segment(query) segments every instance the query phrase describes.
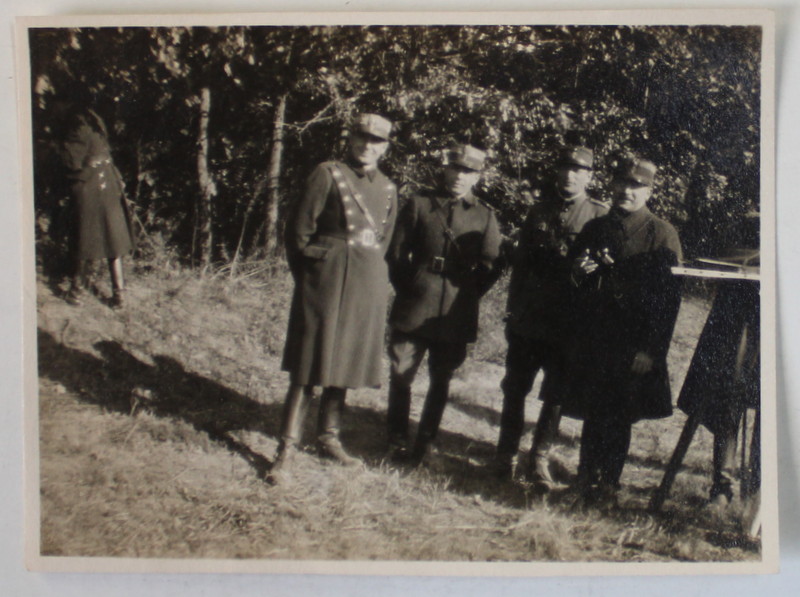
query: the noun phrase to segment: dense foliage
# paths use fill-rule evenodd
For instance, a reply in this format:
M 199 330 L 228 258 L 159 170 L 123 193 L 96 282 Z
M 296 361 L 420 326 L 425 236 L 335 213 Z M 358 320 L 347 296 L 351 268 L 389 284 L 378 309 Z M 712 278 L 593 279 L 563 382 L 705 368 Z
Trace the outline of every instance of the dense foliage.
M 59 120 L 67 104 L 92 107 L 106 120 L 117 163 L 126 181 L 128 193 L 148 243 L 168 248 L 185 258 L 224 263 L 273 255 L 286 204 L 302 190 L 303 180 L 315 163 L 341 152 L 343 125 L 354 111 L 377 111 L 397 122 L 395 140 L 383 167 L 405 194 L 432 182 L 444 148 L 457 139 L 485 147 L 492 158 L 480 192 L 498 211 L 505 233 L 517 226 L 538 185 L 549 175 L 556 150 L 564 142 L 583 142 L 595 148 L 597 165 L 593 193 L 605 197 L 610 169 L 623 154 L 636 151 L 661 166 L 652 207 L 679 227 L 687 254 L 715 252 L 725 241 L 719 233 L 726 223 L 759 206 L 760 29 L 755 27 L 603 26 L 259 27 L 33 29 L 30 35 L 37 178 L 37 209 L 43 238 L 52 242 L 65 192 L 50 150 L 59 134 Z M 201 96 L 210 99 L 207 133 L 201 133 Z M 207 135 L 207 166 L 199 162 L 203 135 Z M 200 242 L 205 223 L 209 237 Z

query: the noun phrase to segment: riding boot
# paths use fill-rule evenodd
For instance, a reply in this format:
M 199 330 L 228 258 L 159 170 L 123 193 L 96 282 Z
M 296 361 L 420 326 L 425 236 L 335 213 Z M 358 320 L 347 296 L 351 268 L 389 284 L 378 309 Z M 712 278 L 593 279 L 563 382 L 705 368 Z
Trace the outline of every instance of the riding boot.
M 390 382 L 387 415 L 388 449 L 388 457 L 392 460 L 401 460 L 407 456 L 408 446 L 408 434 L 411 398 L 411 388 L 393 379 Z
M 302 430 L 308 407 L 309 402 L 313 395 L 313 387 L 308 387 L 292 384 L 289 388 L 284 404 L 279 444 L 275 459 L 270 470 L 270 479 L 275 481 L 275 476 L 290 469 L 302 437 Z
M 495 456 L 492 468 L 493 475 L 500 480 L 509 480 L 513 479 L 518 460 L 519 443 L 524 429 L 524 408 L 526 393 L 514 388 L 503 387 L 504 398 L 500 426 L 500 432 Z
M 358 459 L 348 454 L 343 447 L 340 440 L 340 423 L 346 395 L 346 389 L 330 387 L 324 390 L 321 399 L 317 429 L 317 444 L 320 455 L 334 460 L 345 466 L 355 466 L 362 462 Z
M 421 464 L 432 449 L 432 443 L 436 438 L 448 397 L 450 378 L 443 376 L 440 380 L 432 377 L 420 421 L 418 432 L 411 457 L 412 465 L 417 466 Z
M 549 470 L 549 452 L 557 436 L 561 415 L 561 406 L 546 400 L 542 406 L 534 435 L 530 456 L 528 475 L 528 480 L 543 491 L 550 491 L 555 484 Z

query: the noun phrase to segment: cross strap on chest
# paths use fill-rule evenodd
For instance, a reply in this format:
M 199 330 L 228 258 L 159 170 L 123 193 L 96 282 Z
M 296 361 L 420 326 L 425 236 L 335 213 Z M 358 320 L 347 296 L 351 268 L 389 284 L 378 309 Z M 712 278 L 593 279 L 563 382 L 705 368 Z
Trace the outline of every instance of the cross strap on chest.
M 435 198 L 432 199 L 434 210 L 433 210 L 441 224 L 444 233 L 446 237 L 450 242 L 459 258 L 465 258 L 457 242 L 455 234 L 449 225 L 442 211 L 442 205 Z
M 378 243 L 385 238 L 385 224 L 391 211 L 391 198 L 387 199 L 387 215 L 384 221 L 384 226 L 379 227 L 369 209 L 364 203 L 360 193 L 355 190 L 347 176 L 343 173 L 338 164 L 330 164 L 330 172 L 333 178 L 340 190 L 343 200 L 348 198 L 352 200 L 363 214 L 366 220 L 368 225 L 372 230 Z

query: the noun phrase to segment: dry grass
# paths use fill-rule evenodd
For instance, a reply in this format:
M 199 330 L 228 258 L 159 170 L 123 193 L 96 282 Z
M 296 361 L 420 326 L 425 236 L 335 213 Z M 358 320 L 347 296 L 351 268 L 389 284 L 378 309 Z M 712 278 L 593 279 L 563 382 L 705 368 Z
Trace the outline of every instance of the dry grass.
M 286 376 L 278 370 L 292 285 L 287 274 L 278 274 L 260 283 L 256 277 L 198 277 L 175 268 L 131 276 L 128 307 L 117 313 L 92 297 L 81 307 L 66 306 L 42 280 L 39 284 L 39 316 L 42 550 L 47 555 L 152 557 L 527 561 L 589 561 L 742 560 L 759 558 L 758 545 L 743 541 L 733 519 L 707 517 L 701 506 L 709 484 L 710 436 L 702 430 L 693 444 L 664 515 L 652 515 L 645 510 L 650 493 L 658 483 L 684 421 L 683 416 L 636 425 L 631 458 L 623 476 L 622 509 L 611 514 L 571 511 L 573 497 L 568 490 L 545 501 L 520 484 L 495 482 L 486 470 L 497 436 L 501 397 L 498 387 L 505 348 L 499 317 L 504 307 L 502 285 L 490 293 L 484 310 L 482 338 L 453 384 L 453 396 L 442 425 L 440 458 L 429 468 L 415 471 L 391 469 L 382 463 L 385 391 L 363 390 L 350 393 L 343 441 L 366 462 L 362 469 L 344 469 L 302 452 L 293 477 L 275 487 L 263 482 L 274 452 Z M 678 388 L 708 307 L 701 300 L 685 300 L 669 361 Z M 568 482 L 576 469 L 580 423 L 566 419 L 555 455 Z M 415 387 L 412 417 L 419 417 L 426 383 L 424 372 Z M 525 446 L 538 411 L 538 401 L 530 397 Z

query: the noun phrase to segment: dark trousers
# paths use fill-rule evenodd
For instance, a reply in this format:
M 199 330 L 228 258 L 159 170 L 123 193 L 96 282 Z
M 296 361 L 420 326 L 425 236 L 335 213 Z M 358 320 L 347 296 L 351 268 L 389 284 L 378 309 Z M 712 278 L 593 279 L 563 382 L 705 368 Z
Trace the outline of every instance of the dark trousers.
M 601 485 L 618 488 L 620 479 L 630 446 L 632 423 L 625 417 L 607 414 L 592 414 L 585 419 L 582 431 L 578 472 L 578 481 L 586 487 Z
M 524 429 L 526 396 L 531 392 L 536 375 L 541 368 L 545 372 L 540 394 L 544 402 L 539 419 L 543 425 L 537 425 L 538 444 L 545 447 L 557 432 L 560 410 L 557 391 L 562 385 L 563 359 L 561 348 L 539 339 L 531 339 L 507 331 L 508 346 L 505 376 L 501 384 L 504 397 L 497 451 L 498 455 L 516 456 Z
M 424 356 L 428 353 L 430 384 L 423 409 L 418 432 L 418 442 L 430 443 L 436 437 L 446 404 L 449 391 L 449 384 L 454 372 L 466 359 L 466 344 L 430 340 L 395 330 L 391 334 L 388 351 L 390 360 L 390 377 L 389 402 L 387 415 L 389 442 L 403 445 L 408 439 L 409 418 L 411 401 L 411 386 Z

